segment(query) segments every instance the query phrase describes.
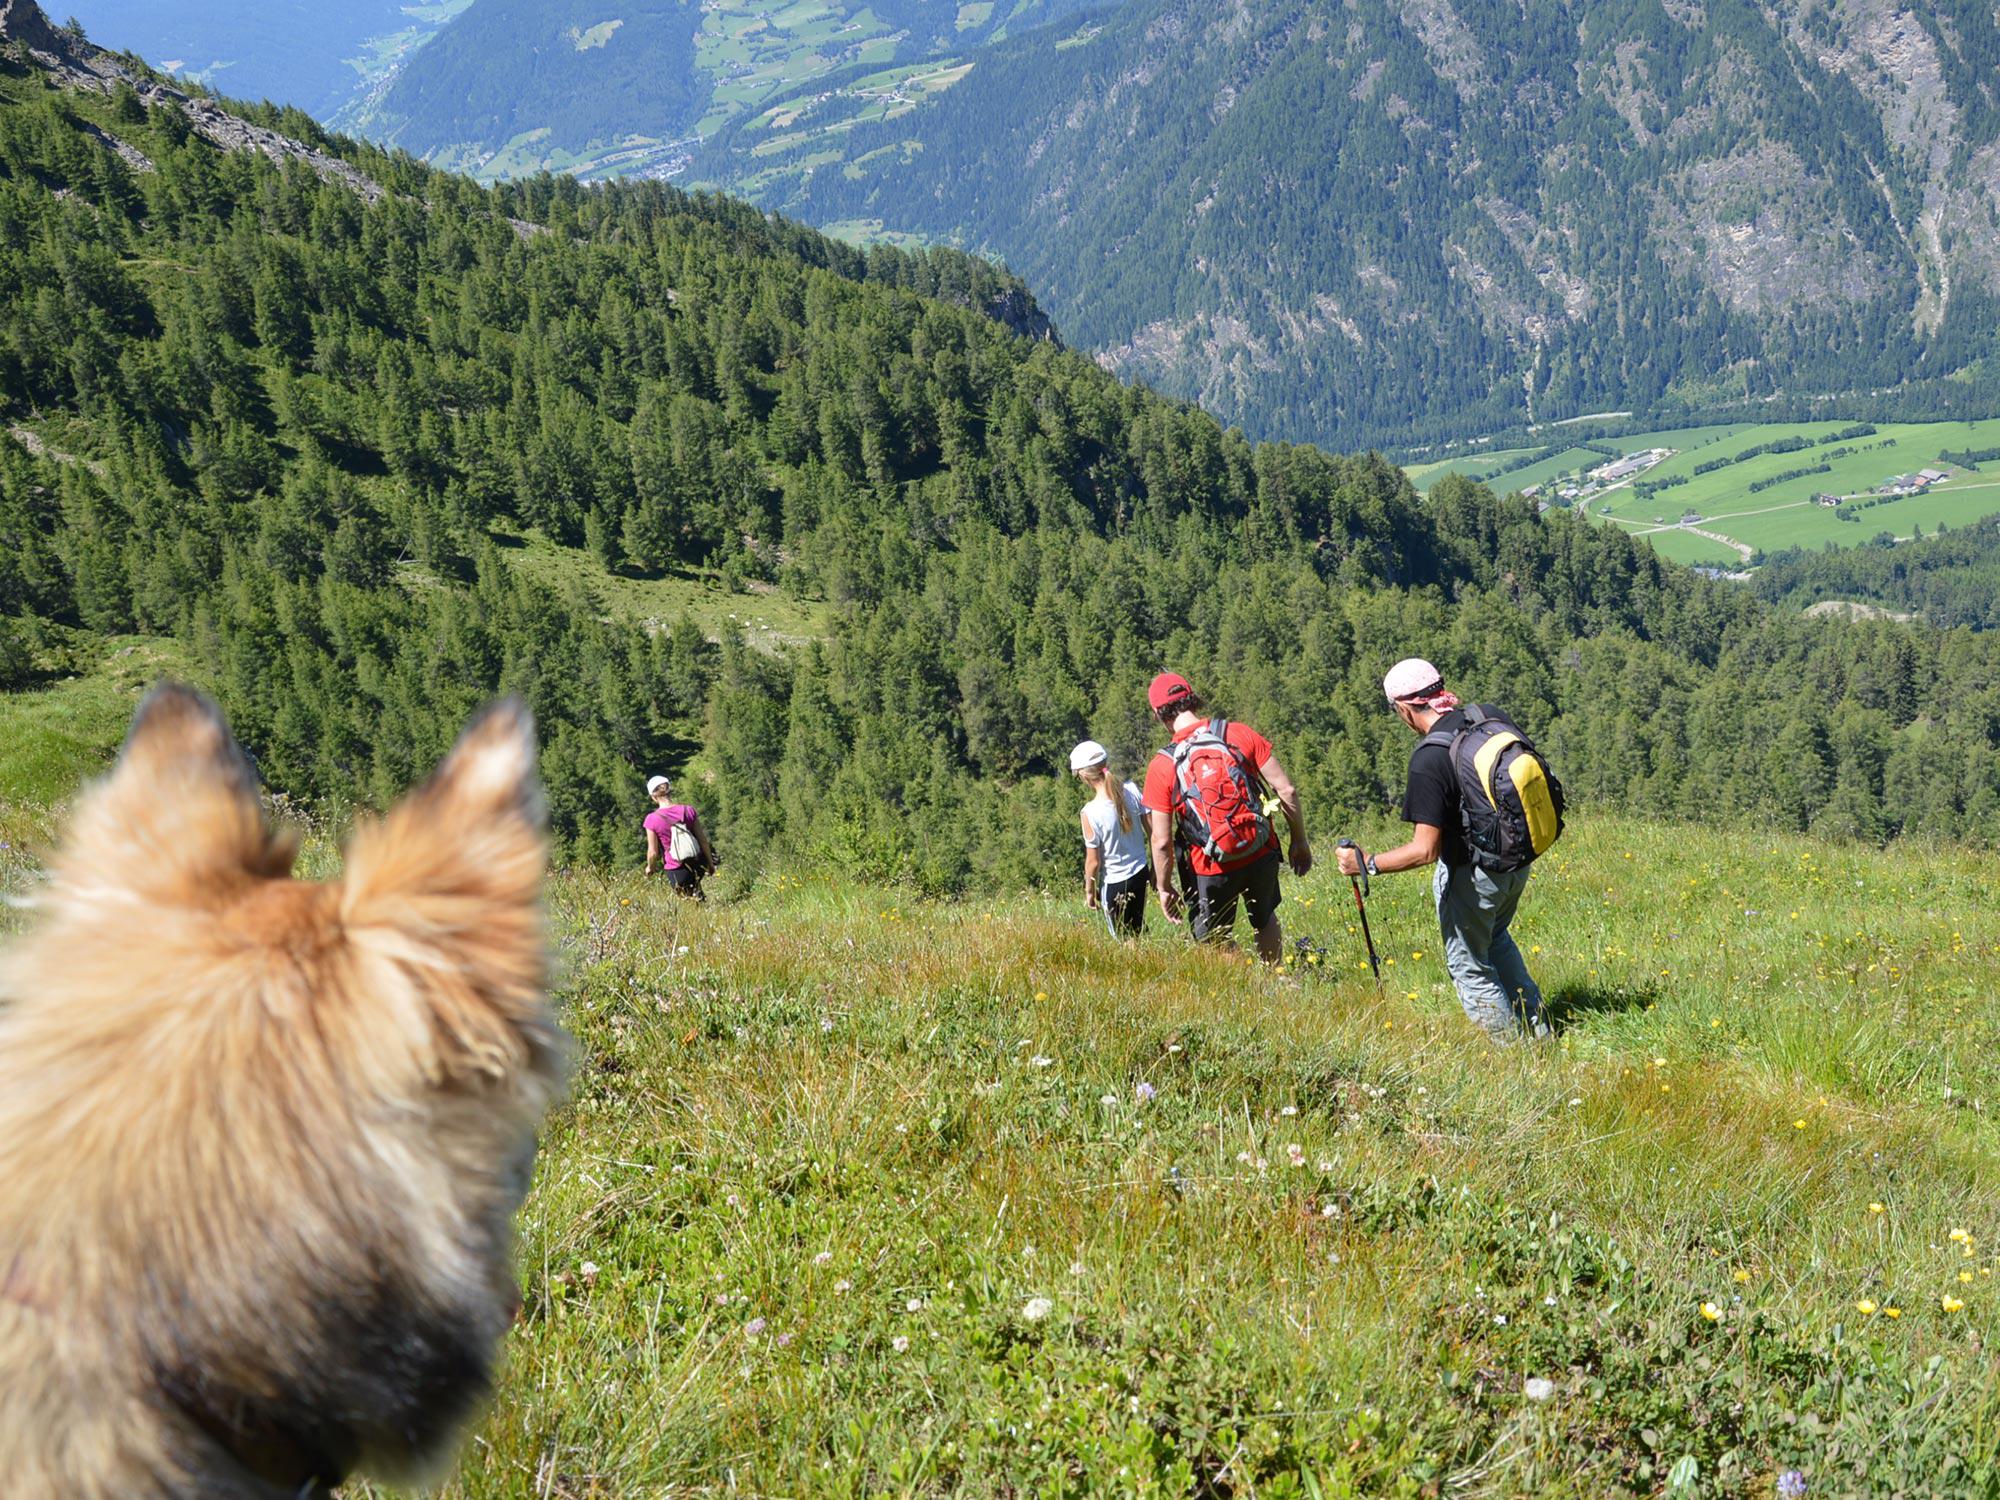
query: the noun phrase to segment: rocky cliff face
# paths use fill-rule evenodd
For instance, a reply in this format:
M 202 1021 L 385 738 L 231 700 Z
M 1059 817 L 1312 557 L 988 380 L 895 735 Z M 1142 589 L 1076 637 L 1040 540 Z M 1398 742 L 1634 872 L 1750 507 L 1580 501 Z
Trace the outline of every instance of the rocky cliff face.
M 340 181 L 372 203 L 385 195 L 382 187 L 350 164 L 284 134 L 236 117 L 211 100 L 191 94 L 135 72 L 111 53 L 51 25 L 34 0 L 0 0 L 0 44 L 18 46 L 66 87 L 110 93 L 122 84 L 130 85 L 146 105 L 172 107 L 184 112 L 195 131 L 224 151 L 256 151 L 278 161 L 303 161 L 324 179 Z M 124 143 L 112 139 L 109 143 L 137 170 L 151 169 L 143 155 Z

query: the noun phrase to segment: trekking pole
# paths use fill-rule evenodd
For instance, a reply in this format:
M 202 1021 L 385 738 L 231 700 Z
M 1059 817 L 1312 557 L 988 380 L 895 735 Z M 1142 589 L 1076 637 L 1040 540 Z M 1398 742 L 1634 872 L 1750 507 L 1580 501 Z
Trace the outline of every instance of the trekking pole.
M 1369 889 L 1369 882 L 1364 865 L 1358 875 L 1350 877 L 1370 964 L 1378 990 L 1378 998 L 1384 994 L 1380 960 L 1373 942 L 1365 905 L 1365 897 Z M 1341 838 L 1336 847 L 1358 851 L 1358 847 L 1352 839 Z

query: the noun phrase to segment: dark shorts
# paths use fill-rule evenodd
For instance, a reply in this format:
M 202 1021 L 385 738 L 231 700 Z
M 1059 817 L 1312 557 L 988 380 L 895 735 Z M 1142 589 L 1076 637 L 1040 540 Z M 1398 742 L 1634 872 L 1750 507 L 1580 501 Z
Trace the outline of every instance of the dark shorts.
M 677 894 L 705 900 L 701 885 L 704 872 L 698 865 L 684 864 L 676 868 L 663 869 L 662 873 L 668 884 Z
M 1148 895 L 1151 885 L 1151 871 L 1143 871 L 1127 880 L 1106 885 L 1102 888 L 1101 901 L 1106 921 L 1113 937 L 1138 936 L 1143 932 Z
M 1281 860 L 1276 849 L 1242 866 L 1214 875 L 1196 876 L 1197 898 L 1193 921 L 1193 935 L 1198 942 L 1227 937 L 1234 926 L 1239 899 L 1244 903 L 1252 930 L 1261 930 L 1274 920 L 1281 898 L 1279 879 Z

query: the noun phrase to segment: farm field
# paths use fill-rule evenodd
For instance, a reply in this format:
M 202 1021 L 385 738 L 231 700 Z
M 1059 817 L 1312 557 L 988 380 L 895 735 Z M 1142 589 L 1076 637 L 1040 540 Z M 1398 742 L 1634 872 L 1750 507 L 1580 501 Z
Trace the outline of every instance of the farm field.
M 1975 422 L 1877 424 L 1875 433 L 1848 439 L 1835 436 L 1857 424 L 1838 422 L 1735 424 L 1658 431 L 1592 441 L 1593 449 L 1574 448 L 1545 461 L 1495 474 L 1534 450 L 1517 450 L 1415 466 L 1408 471 L 1421 490 L 1448 472 L 1461 472 L 1506 491 L 1552 484 L 1608 461 L 1599 448 L 1625 454 L 1666 447 L 1676 454 L 1637 478 L 1648 485 L 1669 484 L 1646 496 L 1631 481 L 1586 497 L 1588 513 L 1645 538 L 1665 556 L 1680 562 L 1742 566 L 1751 553 L 1790 546 L 1857 545 L 1887 531 L 1901 539 L 2000 513 L 2000 465 L 1969 471 L 1939 462 L 1941 452 L 2000 448 L 2000 419 Z M 1872 493 L 1885 479 L 1927 467 L 1950 468 L 1950 478 L 1919 495 L 1885 501 Z M 1791 452 L 1764 453 L 1696 475 L 1695 469 L 1754 447 L 1802 437 L 1808 444 Z M 1812 498 L 1821 491 L 1850 498 L 1839 508 L 1817 506 Z M 1688 511 L 1701 516 L 1691 527 L 1680 524 Z
M 1891 858 L 1807 839 L 1745 836 L 1585 813 L 1539 868 L 1516 930 L 1563 1026 L 1539 1049 L 1493 1050 L 1468 1028 L 1442 979 L 1423 880 L 1381 881 L 1370 913 L 1387 959 L 1385 994 L 1368 983 L 1346 885 L 1326 869 L 1287 885 L 1284 917 L 1326 957 L 1279 977 L 1186 946 L 1156 916 L 1132 947 L 1116 947 L 1068 891 L 948 905 L 806 873 L 730 874 L 706 908 L 673 901 L 656 883 L 590 868 L 556 872 L 550 911 L 564 978 L 557 999 L 578 1044 L 571 1101 L 553 1118 L 521 1224 L 525 1309 L 492 1410 L 437 1493 L 449 1500 L 744 1494 L 1765 1495 L 1796 1469 L 1814 1493 L 1986 1494 L 2000 1461 L 2000 1401 L 1989 1363 L 2000 1330 L 2000 940 L 1991 923 L 1992 856 L 1911 846 Z M 31 720 L 67 724 L 76 749 L 65 783 L 0 791 L 0 897 L 27 896 L 75 777 L 106 764 L 150 661 L 114 653 L 92 674 L 0 701 L 8 728 Z M 25 739 L 0 734 L 0 789 L 30 785 L 15 763 Z M 0 937 L 29 919 L 17 900 L 0 902 Z M 337 853 L 314 840 L 306 868 L 330 873 Z

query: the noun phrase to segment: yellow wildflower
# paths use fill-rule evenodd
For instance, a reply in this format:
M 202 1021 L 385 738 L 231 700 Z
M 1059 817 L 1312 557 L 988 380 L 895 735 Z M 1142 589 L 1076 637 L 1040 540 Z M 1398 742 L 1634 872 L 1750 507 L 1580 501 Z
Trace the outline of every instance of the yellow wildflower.
M 1962 1300 L 1947 1293 L 1941 1299 L 1941 1309 L 1947 1313 L 1954 1313 L 1962 1310 L 1965 1304 Z
M 1856 1310 L 1864 1315 L 1873 1315 L 1877 1310 L 1877 1304 L 1871 1300 L 1863 1298 L 1855 1304 Z
M 1739 1268 L 1733 1274 L 1734 1281 L 1740 1284 L 1746 1283 L 1751 1279 L 1750 1272 L 1746 1269 Z
M 1711 1301 L 1705 1301 L 1701 1304 L 1700 1311 L 1702 1316 L 1709 1321 L 1719 1321 L 1723 1315 L 1723 1311 L 1718 1305 Z
M 1892 1319 L 1900 1318 L 1901 1314 L 1901 1308 L 1894 1306 L 1885 1306 L 1883 1309 L 1884 1315 Z
M 1878 1201 L 1872 1201 L 1867 1205 L 1869 1214 L 1881 1214 L 1885 1212 L 1885 1205 Z

